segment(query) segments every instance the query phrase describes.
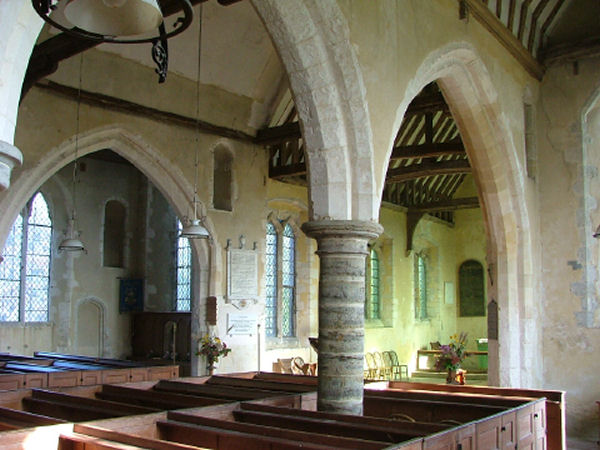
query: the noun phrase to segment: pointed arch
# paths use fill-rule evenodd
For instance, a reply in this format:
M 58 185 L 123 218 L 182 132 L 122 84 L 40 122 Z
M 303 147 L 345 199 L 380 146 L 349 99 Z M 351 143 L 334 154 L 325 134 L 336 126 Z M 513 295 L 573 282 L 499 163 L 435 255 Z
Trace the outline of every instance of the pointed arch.
M 437 80 L 459 129 L 473 170 L 473 175 L 477 183 L 482 210 L 485 220 L 488 243 L 488 265 L 491 274 L 488 289 L 488 302 L 496 301 L 500 307 L 498 321 L 498 339 L 490 339 L 489 383 L 514 386 L 532 386 L 539 382 L 542 371 L 541 358 L 535 349 L 539 348 L 541 337 L 535 324 L 541 313 L 533 297 L 532 247 L 524 183 L 525 173 L 514 144 L 510 127 L 499 103 L 498 93 L 484 64 L 472 46 L 467 43 L 454 43 L 428 54 L 406 89 L 405 98 L 396 113 L 394 130 L 398 129 L 409 103 L 423 87 Z M 379 167 L 384 177 L 392 148 L 391 135 L 385 167 Z
M 178 217 L 183 217 L 191 208 L 191 194 L 193 188 L 181 171 L 139 135 L 119 126 L 108 126 L 90 130 L 80 135 L 76 153 L 74 139 L 67 140 L 60 145 L 49 150 L 37 165 L 15 179 L 11 188 L 0 201 L 0 210 L 13 212 L 13 214 L 5 214 L 0 217 L 0 243 L 4 242 L 17 211 L 38 188 L 55 173 L 78 157 L 108 148 L 125 158 L 138 168 L 163 194 L 173 207 Z M 203 332 L 199 328 L 204 319 L 206 296 L 215 291 L 217 271 L 210 268 L 220 266 L 220 252 L 216 251 L 215 244 L 219 240 L 211 219 L 206 217 L 204 223 L 213 239 L 192 240 L 193 255 L 196 269 L 193 282 L 194 290 L 192 305 L 192 341 L 194 342 Z M 196 355 L 192 353 L 192 374 L 197 373 L 199 363 Z M 199 214 L 206 216 L 206 206 L 199 202 Z

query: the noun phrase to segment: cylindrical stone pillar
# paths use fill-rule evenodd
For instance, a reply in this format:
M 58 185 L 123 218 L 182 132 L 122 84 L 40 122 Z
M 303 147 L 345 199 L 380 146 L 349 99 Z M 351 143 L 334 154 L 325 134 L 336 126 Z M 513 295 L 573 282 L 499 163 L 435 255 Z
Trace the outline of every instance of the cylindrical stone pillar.
M 380 235 L 383 229 L 379 224 L 373 222 L 344 220 L 324 220 L 304 223 L 301 229 L 309 236 L 317 240 L 320 263 L 319 286 L 319 331 L 318 354 L 318 410 L 347 414 L 362 415 L 363 407 L 364 311 L 365 295 L 365 271 L 368 242 Z

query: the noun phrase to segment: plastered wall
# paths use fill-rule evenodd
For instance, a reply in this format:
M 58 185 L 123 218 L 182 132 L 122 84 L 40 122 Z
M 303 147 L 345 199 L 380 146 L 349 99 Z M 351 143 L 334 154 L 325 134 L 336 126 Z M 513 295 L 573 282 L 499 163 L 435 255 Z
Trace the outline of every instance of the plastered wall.
M 544 378 L 547 388 L 566 390 L 568 424 L 570 433 L 584 435 L 596 440 L 597 408 L 595 402 L 600 396 L 597 374 L 600 370 L 600 364 L 596 356 L 600 345 L 600 328 L 598 300 L 599 241 L 591 237 L 600 222 L 598 180 L 600 164 L 597 119 L 600 59 L 580 60 L 577 71 L 572 64 L 557 65 L 549 69 L 541 85 L 541 95 L 537 110 L 538 135 L 540 211 L 543 271 L 543 294 L 540 299 L 544 310 L 543 335 Z
M 482 216 L 480 209 L 456 211 L 455 216 L 455 225 L 453 226 L 427 215 L 418 224 L 413 241 L 413 252 L 406 254 L 406 212 L 402 209 L 384 205 L 380 212 L 380 219 L 385 231 L 381 245 L 382 255 L 380 263 L 382 295 L 382 321 L 367 321 L 365 345 L 365 351 L 375 351 L 396 350 L 401 362 L 409 365 L 411 371 L 416 370 L 417 349 L 429 349 L 429 342 L 448 343 L 451 335 L 464 331 L 469 335 L 467 348 L 477 350 L 476 339 L 487 337 L 487 322 L 485 317 L 464 318 L 459 316 L 458 306 L 458 268 L 465 260 L 474 259 L 482 263 L 485 271 L 486 240 Z M 428 318 L 423 320 L 415 319 L 415 255 L 419 251 L 427 254 Z M 468 177 L 456 196 L 474 196 L 476 191 L 472 178 Z M 454 294 L 446 297 L 446 283 L 452 283 L 448 287 Z

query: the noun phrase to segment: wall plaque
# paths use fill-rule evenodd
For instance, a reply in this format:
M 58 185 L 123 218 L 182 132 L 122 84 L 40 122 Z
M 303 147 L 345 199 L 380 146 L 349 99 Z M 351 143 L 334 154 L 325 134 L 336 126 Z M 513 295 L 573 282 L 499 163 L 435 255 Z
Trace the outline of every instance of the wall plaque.
M 227 334 L 232 335 L 252 335 L 256 333 L 258 319 L 256 314 L 229 313 L 227 323 Z
M 231 302 L 239 303 L 239 306 L 245 306 L 247 301 L 252 301 L 256 304 L 258 297 L 258 255 L 256 250 L 250 250 L 242 248 L 245 242 L 241 236 L 239 249 L 232 249 L 228 244 L 227 251 L 227 265 L 228 269 L 227 286 L 227 300 Z

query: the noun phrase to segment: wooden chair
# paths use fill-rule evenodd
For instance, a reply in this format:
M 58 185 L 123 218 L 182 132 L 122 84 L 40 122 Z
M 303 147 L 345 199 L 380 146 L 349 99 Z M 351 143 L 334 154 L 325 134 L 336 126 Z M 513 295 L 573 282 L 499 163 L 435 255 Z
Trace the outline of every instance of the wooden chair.
M 370 380 L 373 380 L 378 379 L 378 370 L 373 353 L 368 352 L 366 353 L 365 354 L 365 359 L 367 366 L 367 374 L 366 378 Z
M 389 379 L 391 374 L 391 369 L 390 367 L 390 372 L 388 372 L 386 367 L 381 353 L 377 351 L 373 353 L 374 358 L 377 368 L 378 379 Z
M 408 366 L 404 364 L 400 364 L 396 351 L 392 350 L 387 352 L 390 358 L 391 362 L 391 367 L 392 379 L 396 380 L 400 379 L 401 381 L 404 377 L 408 380 L 409 379 L 408 372 Z

